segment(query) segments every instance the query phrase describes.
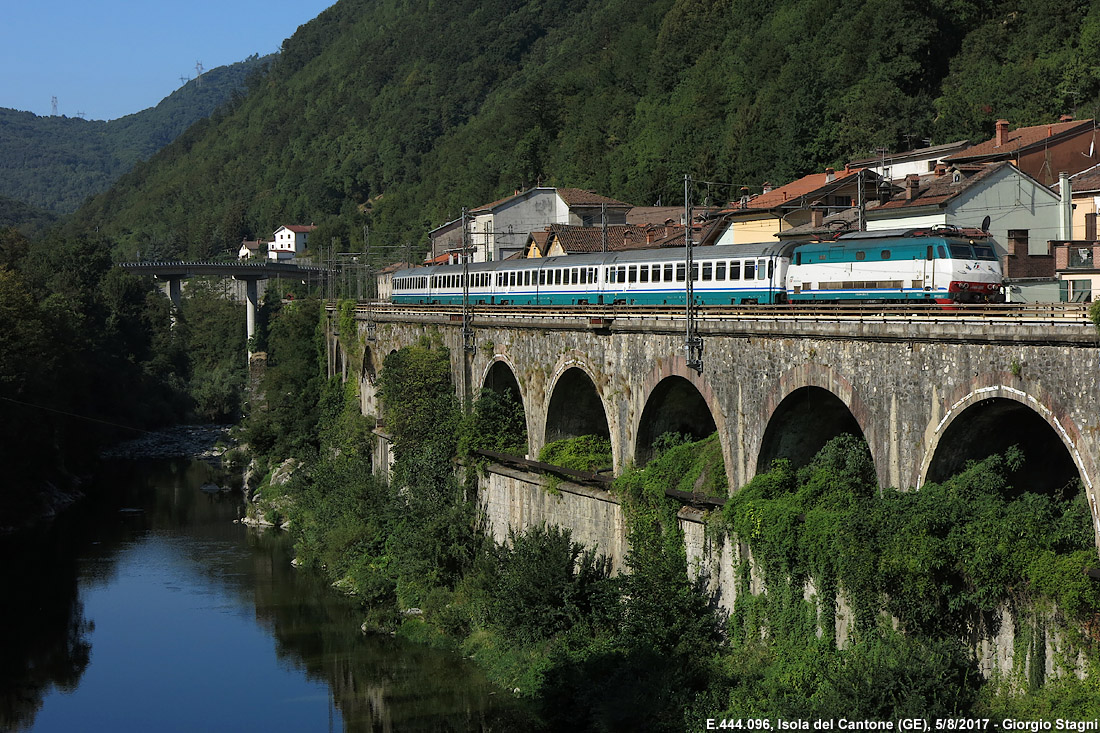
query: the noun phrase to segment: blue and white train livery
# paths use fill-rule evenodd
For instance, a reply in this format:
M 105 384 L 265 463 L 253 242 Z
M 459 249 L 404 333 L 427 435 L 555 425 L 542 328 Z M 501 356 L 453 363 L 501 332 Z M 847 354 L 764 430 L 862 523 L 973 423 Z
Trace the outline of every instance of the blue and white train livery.
M 924 230 L 900 230 L 887 232 L 855 232 L 830 241 L 793 246 L 789 244 L 759 244 L 695 247 L 691 274 L 694 299 L 699 304 L 774 304 L 788 302 L 1002 302 L 1002 273 L 992 245 L 983 238 L 962 237 L 959 233 Z M 684 304 L 687 270 L 682 247 L 473 263 L 468 265 L 470 303 L 503 305 Z M 457 304 L 463 301 L 463 265 L 423 266 L 396 272 L 393 279 L 393 303 Z

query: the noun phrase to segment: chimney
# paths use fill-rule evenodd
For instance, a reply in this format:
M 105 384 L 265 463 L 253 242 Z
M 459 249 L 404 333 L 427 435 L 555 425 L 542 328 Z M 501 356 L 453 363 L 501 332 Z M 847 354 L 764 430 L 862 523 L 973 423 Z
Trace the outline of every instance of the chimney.
M 940 162 L 935 165 L 935 177 L 943 177 L 946 173 L 946 164 Z
M 1074 115 L 1070 114 L 1062 114 L 1059 118 L 1059 122 L 1062 123 L 1066 122 L 1070 122 L 1074 120 Z
M 748 203 L 750 198 L 749 191 L 748 187 L 743 186 L 740 190 L 741 195 L 740 200 L 740 204 L 741 208 L 745 208 Z
M 769 192 L 773 189 L 772 184 L 769 183 L 771 182 L 765 182 L 763 185 L 762 189 L 764 194 L 770 193 Z
M 995 141 L 996 147 L 1000 147 L 1004 145 L 1006 140 L 1009 124 L 1007 120 L 1002 119 L 997 121 L 996 126 L 996 136 Z
M 815 201 L 811 206 L 811 217 L 810 221 L 811 225 L 814 229 L 819 229 L 823 227 L 824 223 L 824 212 L 820 205 L 821 201 Z
M 654 234 L 653 230 L 651 228 L 647 228 L 646 233 L 646 244 L 648 245 L 652 244 L 653 240 Z
M 830 167 L 825 169 L 825 183 L 832 183 L 835 179 L 835 169 Z
M 1072 240 L 1072 195 L 1070 179 L 1068 172 L 1062 171 L 1059 175 L 1060 211 L 1059 233 L 1061 241 Z
M 919 175 L 915 174 L 909 174 L 906 178 L 906 184 L 905 201 L 912 201 L 917 198 L 920 182 Z

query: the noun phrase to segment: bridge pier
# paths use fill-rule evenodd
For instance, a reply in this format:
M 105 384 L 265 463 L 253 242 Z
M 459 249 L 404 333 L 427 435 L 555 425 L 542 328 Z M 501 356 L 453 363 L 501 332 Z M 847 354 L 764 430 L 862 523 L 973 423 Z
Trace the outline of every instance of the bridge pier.
M 246 326 L 248 359 L 251 359 L 252 353 L 251 346 L 255 332 L 256 322 L 256 316 L 258 305 L 258 277 L 243 277 L 235 274 L 234 279 L 245 283 L 246 315 Z

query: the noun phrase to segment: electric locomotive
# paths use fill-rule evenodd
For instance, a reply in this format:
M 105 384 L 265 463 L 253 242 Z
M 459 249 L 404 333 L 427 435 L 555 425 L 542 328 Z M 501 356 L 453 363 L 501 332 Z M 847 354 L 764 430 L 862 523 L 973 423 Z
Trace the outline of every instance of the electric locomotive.
M 787 275 L 787 295 L 790 302 L 881 302 L 991 303 L 1004 301 L 1001 267 L 992 244 L 983 237 L 966 237 L 953 228 L 926 230 L 861 231 L 842 235 L 835 240 L 802 245 L 795 248 Z

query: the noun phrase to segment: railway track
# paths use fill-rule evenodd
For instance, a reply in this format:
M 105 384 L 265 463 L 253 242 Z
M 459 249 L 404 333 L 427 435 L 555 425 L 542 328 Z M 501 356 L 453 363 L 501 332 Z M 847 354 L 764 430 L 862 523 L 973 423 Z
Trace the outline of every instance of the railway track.
M 1051 304 L 1021 304 L 928 306 L 873 304 L 851 305 L 697 306 L 694 316 L 699 323 L 733 321 L 823 323 L 923 323 L 969 325 L 1072 326 L 1091 327 L 1086 304 L 1055 303 Z M 684 322 L 686 315 L 684 306 L 521 306 L 473 305 L 470 312 L 477 321 L 499 320 L 602 324 L 643 324 L 647 322 Z M 382 303 L 361 302 L 355 307 L 358 317 L 384 320 L 417 319 L 462 320 L 463 311 L 459 305 L 413 305 Z

